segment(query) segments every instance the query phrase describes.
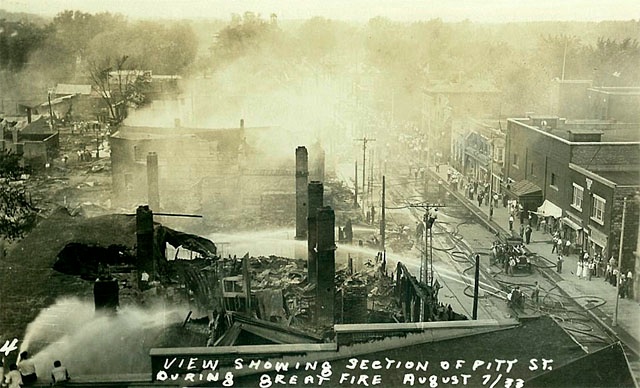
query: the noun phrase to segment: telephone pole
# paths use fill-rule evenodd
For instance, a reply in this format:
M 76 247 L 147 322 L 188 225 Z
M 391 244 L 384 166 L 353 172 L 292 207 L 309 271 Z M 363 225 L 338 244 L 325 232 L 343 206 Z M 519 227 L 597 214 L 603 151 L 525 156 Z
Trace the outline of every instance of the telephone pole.
M 385 222 L 386 224 L 385 203 L 385 190 L 386 188 L 385 177 L 383 174 L 382 179 L 382 192 L 381 215 L 380 226 L 381 244 L 381 248 L 384 253 L 385 250 L 386 227 Z
M 365 176 L 366 172 L 366 149 L 367 143 L 372 141 L 376 141 L 376 139 L 368 139 L 365 134 L 364 138 L 358 139 L 354 139 L 355 141 L 359 141 L 363 142 L 363 153 L 362 180 L 362 193 L 366 193 L 366 180 Z
M 617 267 L 618 272 L 616 278 L 616 301 L 613 316 L 612 322 L 612 326 L 617 326 L 620 289 L 620 281 L 622 277 L 621 270 L 622 267 L 621 264 L 623 253 L 623 245 L 624 239 L 625 223 L 627 202 L 627 198 L 625 196 L 623 199 L 623 203 L 622 222 L 619 243 L 619 253 Z
M 355 167 L 354 186 L 354 207 L 358 208 L 358 172 L 357 159 L 355 162 Z

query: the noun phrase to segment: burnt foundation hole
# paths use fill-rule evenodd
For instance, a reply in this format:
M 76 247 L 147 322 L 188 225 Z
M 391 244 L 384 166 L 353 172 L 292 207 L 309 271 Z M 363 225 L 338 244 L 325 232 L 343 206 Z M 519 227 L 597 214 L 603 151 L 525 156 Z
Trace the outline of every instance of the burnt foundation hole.
M 58 254 L 52 269 L 68 275 L 79 276 L 83 279 L 93 281 L 98 277 L 100 265 L 117 266 L 126 266 L 135 264 L 135 258 L 128 251 L 126 247 L 118 245 L 112 245 L 108 247 L 95 246 L 79 243 L 68 243 Z

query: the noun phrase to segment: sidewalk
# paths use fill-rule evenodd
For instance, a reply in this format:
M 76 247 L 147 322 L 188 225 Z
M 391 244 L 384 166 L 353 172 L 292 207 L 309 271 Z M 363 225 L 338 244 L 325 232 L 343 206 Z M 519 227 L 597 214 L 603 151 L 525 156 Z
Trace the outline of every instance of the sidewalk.
M 560 289 L 582 306 L 602 323 L 623 342 L 637 354 L 640 354 L 640 303 L 630 299 L 618 299 L 618 307 L 617 326 L 612 325 L 613 316 L 616 302 L 616 288 L 608 283 L 601 277 L 592 277 L 591 281 L 576 276 L 578 257 L 577 253 L 564 256 L 563 272 L 559 275 L 554 268 L 540 268 L 539 271 L 546 277 L 555 282 Z M 477 201 L 472 201 L 465 197 L 464 189 L 460 187 L 455 193 L 453 186 L 446 184 L 448 165 L 441 165 L 438 173 L 429 168 L 429 173 L 440 178 L 448 191 L 454 194 L 456 198 L 462 201 L 464 205 L 477 214 L 484 224 L 495 232 L 509 233 L 509 212 L 500 202 L 494 212 L 490 222 L 489 217 L 489 206 L 485 205 L 478 207 Z M 551 253 L 552 245 L 552 235 L 534 229 L 531 238 L 531 243 L 526 246 L 528 250 L 547 260 L 550 267 L 556 263 L 557 254 Z M 515 219 L 513 230 L 519 230 L 520 226 L 519 220 Z M 541 262 L 540 267 L 545 267 Z

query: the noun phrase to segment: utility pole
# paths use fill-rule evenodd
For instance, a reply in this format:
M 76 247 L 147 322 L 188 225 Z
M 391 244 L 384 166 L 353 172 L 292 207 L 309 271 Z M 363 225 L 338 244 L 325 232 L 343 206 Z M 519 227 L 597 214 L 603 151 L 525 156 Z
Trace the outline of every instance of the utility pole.
M 48 88 L 48 104 L 50 116 L 50 125 L 52 130 L 54 129 L 54 125 L 52 108 L 51 101 L 51 95 L 53 92 L 53 88 Z
M 382 192 L 381 215 L 380 226 L 381 244 L 381 248 L 384 253 L 385 250 L 385 246 L 386 228 L 385 221 L 386 223 L 385 206 L 385 192 L 386 188 L 385 177 L 383 174 L 382 179 Z
M 625 226 L 626 208 L 626 196 L 623 200 L 623 205 L 622 222 L 620 239 L 619 244 L 618 271 L 616 279 L 616 300 L 615 307 L 613 315 L 612 326 L 617 326 L 617 322 L 619 302 L 620 282 L 621 276 L 621 264 L 623 251 L 624 233 Z
M 564 81 L 565 77 L 565 73 L 566 57 L 568 45 L 569 42 L 567 37 L 567 39 L 565 42 L 565 44 L 563 56 L 563 62 L 562 67 L 561 80 Z
M 494 156 L 494 152 L 495 148 L 493 135 L 492 134 L 490 144 L 491 149 L 490 158 L 490 167 L 489 198 L 489 215 L 488 220 L 491 221 L 494 209 L 493 192 L 493 174 Z
M 474 294 L 472 316 L 472 320 L 477 320 L 478 307 L 479 287 L 480 262 L 480 258 L 479 254 L 475 254 L 475 273 Z
M 435 203 L 435 204 L 418 205 L 414 207 L 420 207 L 425 208 L 424 220 L 425 226 L 425 247 L 423 259 L 421 261 L 421 270 L 420 277 L 423 282 L 433 288 L 433 258 L 432 235 L 433 224 L 437 218 L 438 207 L 445 207 L 444 204 Z
M 354 188 L 354 193 L 355 191 L 354 200 L 354 207 L 357 208 L 358 206 L 358 172 L 357 159 L 355 162 L 355 169 Z
M 376 141 L 376 139 L 368 139 L 365 134 L 365 136 L 361 139 L 353 139 L 356 141 L 362 141 L 363 143 L 363 153 L 362 180 L 362 192 L 365 193 L 366 191 L 366 181 L 365 177 L 366 171 L 366 149 L 367 143 L 372 141 Z

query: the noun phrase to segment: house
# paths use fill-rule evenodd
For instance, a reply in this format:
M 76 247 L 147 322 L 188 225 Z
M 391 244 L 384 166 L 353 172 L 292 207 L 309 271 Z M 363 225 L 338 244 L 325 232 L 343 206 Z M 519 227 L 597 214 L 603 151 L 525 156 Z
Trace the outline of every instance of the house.
M 7 126 L 4 122 L 0 123 L 1 128 L 0 133 L 0 150 L 10 150 L 18 155 L 22 156 L 22 161 L 24 165 L 35 169 L 42 169 L 57 156 L 59 149 L 59 134 L 51 129 L 50 123 L 47 117 L 41 116 L 37 120 L 27 123 L 21 129 L 19 125 Z

